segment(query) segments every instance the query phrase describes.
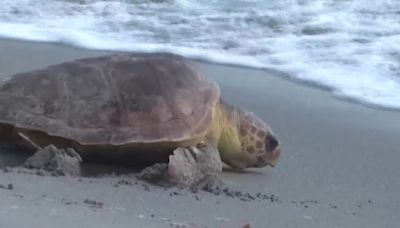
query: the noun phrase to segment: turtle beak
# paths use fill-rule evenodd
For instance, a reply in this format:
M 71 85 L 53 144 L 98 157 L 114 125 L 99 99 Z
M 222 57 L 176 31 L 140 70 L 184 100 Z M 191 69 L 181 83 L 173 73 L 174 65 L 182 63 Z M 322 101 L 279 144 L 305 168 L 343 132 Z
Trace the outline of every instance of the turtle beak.
M 258 157 L 257 158 L 255 166 L 256 168 L 260 168 L 264 167 L 268 165 L 272 167 L 275 167 L 280 157 L 281 151 L 280 146 L 278 146 L 271 152 L 266 152 L 262 155 Z
M 278 145 L 272 152 L 268 153 L 267 153 L 263 156 L 269 166 L 270 165 L 271 167 L 275 167 L 278 162 L 278 161 L 280 157 L 281 152 L 280 145 Z
M 274 135 L 270 134 L 266 140 L 266 149 L 267 147 L 266 153 L 265 153 L 261 156 L 265 161 L 267 164 L 273 167 L 275 167 L 280 157 L 281 152 L 280 143 L 276 138 Z
M 267 152 L 260 156 L 258 160 L 261 161 L 256 163 L 260 163 L 262 161 L 264 162 L 264 166 L 267 165 L 272 166 L 270 167 L 275 167 L 278 162 L 281 155 L 281 148 L 279 144 L 273 151 Z

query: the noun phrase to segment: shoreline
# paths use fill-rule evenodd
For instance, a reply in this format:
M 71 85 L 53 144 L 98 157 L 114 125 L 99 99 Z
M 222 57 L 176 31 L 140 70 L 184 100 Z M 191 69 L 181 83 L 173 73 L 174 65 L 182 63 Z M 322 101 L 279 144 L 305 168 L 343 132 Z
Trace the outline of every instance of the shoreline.
M 220 85 L 223 99 L 238 107 L 253 111 L 270 125 L 282 143 L 282 157 L 276 168 L 251 169 L 242 173 L 227 171 L 222 174 L 222 179 L 233 188 L 250 193 L 258 192 L 278 195 L 282 202 L 268 203 L 258 201 L 244 202 L 221 196 L 199 193 L 200 201 L 188 192 L 173 198 L 161 188 L 152 188 L 149 192 L 139 186 L 112 187 L 122 176 L 104 176 L 93 178 L 76 179 L 33 176 L 28 174 L 0 173 L 0 184 L 12 183 L 15 188 L 11 191 L 0 192 L 0 199 L 3 203 L 0 209 L 0 226 L 15 227 L 26 225 L 50 227 L 63 222 L 67 228 L 75 224 L 81 227 L 94 224 L 99 227 L 138 225 L 149 225 L 153 227 L 166 227 L 165 221 L 150 218 L 152 213 L 157 218 L 167 218 L 202 226 L 217 227 L 239 227 L 248 223 L 253 227 L 303 227 L 393 227 L 400 223 L 398 216 L 400 183 L 398 175 L 400 118 L 399 112 L 372 108 L 335 98 L 330 92 L 294 82 L 268 71 L 201 62 L 197 62 L 200 69 Z M 0 77 L 34 69 L 74 59 L 105 54 L 111 52 L 86 50 L 62 45 L 0 39 Z M 58 203 L 64 198 L 69 200 L 94 199 L 104 201 L 104 209 L 89 210 L 83 205 L 66 205 Z M 47 216 L 53 209 L 59 211 L 51 217 Z M 138 214 L 148 215 L 144 221 Z M 19 219 L 24 212 L 24 220 Z M 19 199 L 15 194 L 24 196 Z
M 333 88 L 329 86 L 321 84 L 316 82 L 304 80 L 294 77 L 287 73 L 278 70 L 267 68 L 259 68 L 236 64 L 212 62 L 211 60 L 207 60 L 199 58 L 189 58 L 194 61 L 199 63 L 219 65 L 230 67 L 242 68 L 245 69 L 259 71 L 263 71 L 267 74 L 273 75 L 281 79 L 298 84 L 322 91 L 329 92 L 334 98 L 359 105 L 365 106 L 369 108 L 388 111 L 399 112 L 400 114 L 400 108 L 394 108 L 376 104 L 369 103 L 358 99 L 344 96 L 337 95 L 333 93 Z M 21 39 L 0 38 L 0 42 L 7 42 L 13 44 L 30 43 L 40 45 L 50 45 L 67 50 L 75 50 L 78 52 L 84 52 L 89 54 L 81 57 L 89 57 L 97 54 L 93 53 L 105 54 L 130 52 L 128 51 L 97 50 L 91 49 L 84 47 L 75 46 L 62 43 L 52 42 L 33 41 Z M 1 61 L 1 55 L 0 58 Z

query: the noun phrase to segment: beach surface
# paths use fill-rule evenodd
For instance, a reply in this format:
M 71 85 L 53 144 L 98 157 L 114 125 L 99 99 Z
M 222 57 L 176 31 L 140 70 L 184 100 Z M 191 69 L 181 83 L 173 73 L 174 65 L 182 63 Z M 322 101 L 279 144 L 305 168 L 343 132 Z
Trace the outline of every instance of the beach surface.
M 400 175 L 399 171 L 400 153 L 400 112 L 376 109 L 336 98 L 329 91 L 289 81 L 281 72 L 258 70 L 199 62 L 200 68 L 220 85 L 223 98 L 235 106 L 252 111 L 262 118 L 272 127 L 282 143 L 282 156 L 277 168 L 252 169 L 239 173 L 226 170 L 221 176 L 230 189 L 238 190 L 243 196 L 216 195 L 201 191 L 195 193 L 185 190 L 163 188 L 137 181 L 129 171 L 125 170 L 120 174 L 113 174 L 113 167 L 103 167 L 100 175 L 81 178 L 42 176 L 11 169 L 0 170 L 0 227 L 244 227 L 248 224 L 252 227 L 398 227 L 400 223 Z M 82 57 L 102 55 L 107 52 L 80 49 L 54 44 L 0 40 L 0 80 L 15 74 Z M 26 154 L 11 152 L 5 146 L 0 148 L 0 167 L 14 165 L 25 158 Z

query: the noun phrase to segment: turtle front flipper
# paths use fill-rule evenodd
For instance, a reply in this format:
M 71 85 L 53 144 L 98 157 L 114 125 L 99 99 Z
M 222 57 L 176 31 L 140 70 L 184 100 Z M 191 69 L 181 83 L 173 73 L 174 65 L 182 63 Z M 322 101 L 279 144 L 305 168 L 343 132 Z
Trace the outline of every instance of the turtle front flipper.
M 205 146 L 180 147 L 174 150 L 173 154 L 169 156 L 168 170 L 171 181 L 179 185 L 190 187 L 202 187 L 202 185 L 207 185 L 209 181 L 214 181 L 218 174 L 222 172 L 222 162 L 217 148 L 209 145 L 203 145 Z

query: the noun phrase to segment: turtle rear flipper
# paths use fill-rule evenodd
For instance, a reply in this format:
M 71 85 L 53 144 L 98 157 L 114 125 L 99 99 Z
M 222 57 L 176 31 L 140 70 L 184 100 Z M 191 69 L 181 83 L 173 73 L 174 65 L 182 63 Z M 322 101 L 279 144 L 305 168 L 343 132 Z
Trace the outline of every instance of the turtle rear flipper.
M 34 142 L 25 134 L 21 132 L 18 132 L 17 134 L 19 137 L 19 139 L 17 143 L 22 146 L 26 147 L 26 148 L 31 150 L 34 151 L 41 150 L 42 148 Z
M 64 176 L 66 175 L 77 176 L 81 176 L 80 164 L 82 159 L 78 153 L 74 150 L 70 148 L 64 149 L 59 149 L 53 145 L 49 145 L 41 149 L 41 148 L 36 151 L 36 153 L 27 159 L 24 164 L 25 167 L 30 168 L 41 170 L 41 169 L 47 171 L 56 175 L 60 175 Z

